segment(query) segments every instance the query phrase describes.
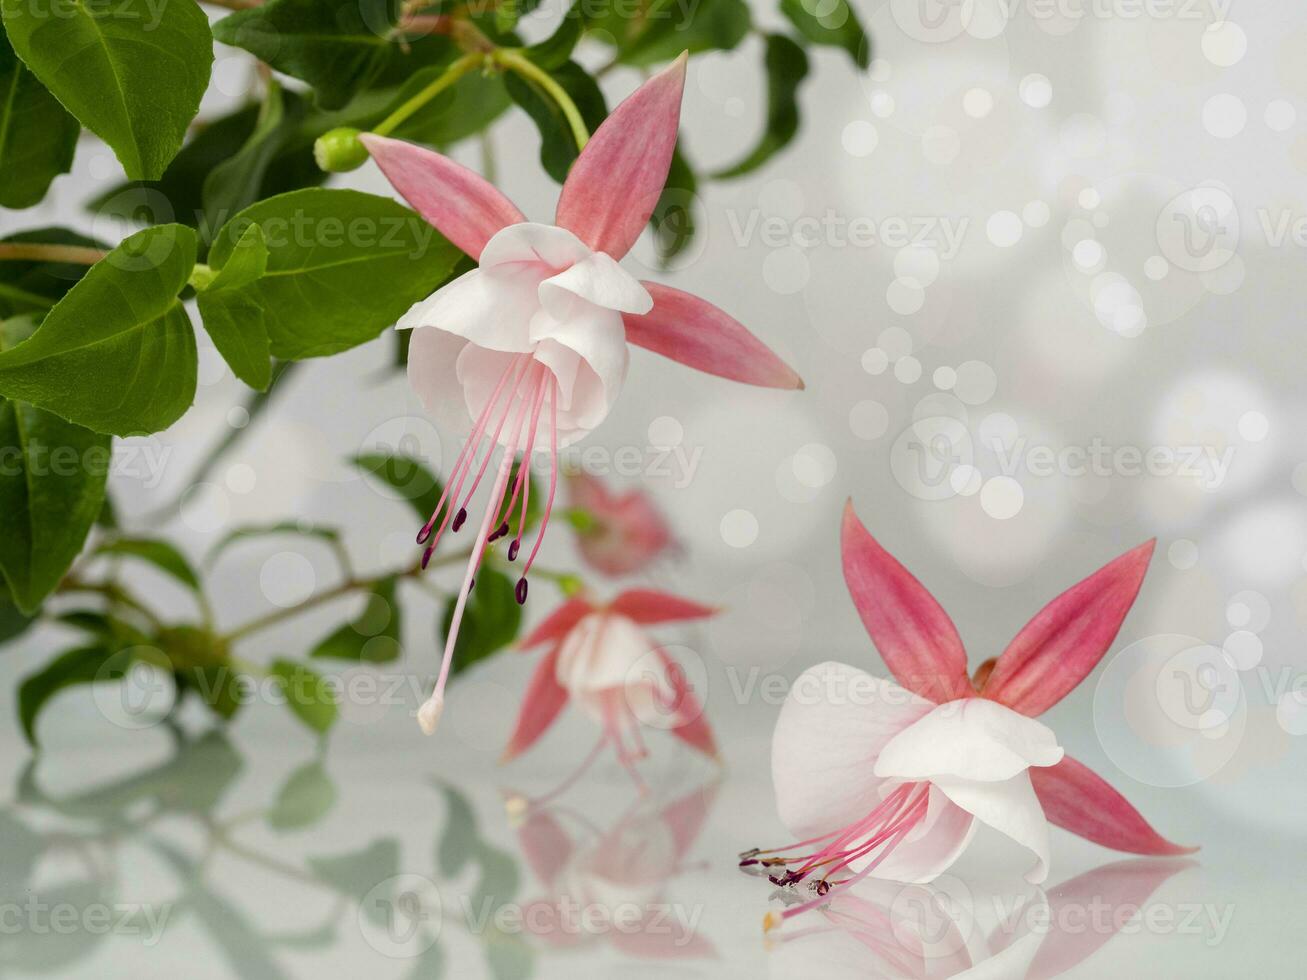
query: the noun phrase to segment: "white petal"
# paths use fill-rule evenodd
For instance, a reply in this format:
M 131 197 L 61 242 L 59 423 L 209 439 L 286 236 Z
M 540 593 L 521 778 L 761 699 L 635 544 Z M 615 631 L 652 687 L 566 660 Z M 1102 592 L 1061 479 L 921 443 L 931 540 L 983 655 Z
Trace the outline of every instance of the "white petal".
M 426 299 L 418 302 L 396 324 L 400 329 L 421 328 L 436 328 L 471 340 L 479 346 L 500 351 L 526 351 L 530 349 L 530 320 L 539 309 L 538 286 L 542 273 L 524 266 L 491 276 L 481 269 L 474 269 L 442 287 Z
M 486 243 L 479 260 L 481 268 L 485 270 L 501 270 L 507 265 L 535 265 L 548 272 L 540 278 L 546 278 L 554 272 L 565 269 L 592 254 L 591 250 L 570 231 L 557 226 L 530 222 L 525 222 L 504 227 Z
M 457 364 L 462 353 L 469 345 L 467 340 L 442 330 L 416 330 L 412 336 L 409 352 L 407 370 L 410 384 L 435 423 L 446 435 L 464 433 L 471 427 L 472 422 L 457 373 Z
M 1033 766 L 1051 766 L 1060 762 L 1064 754 L 1051 730 L 1044 725 L 996 702 L 982 698 L 970 698 L 938 705 L 930 713 L 897 736 L 885 747 L 876 764 L 877 775 L 916 779 L 953 776 L 971 780 L 1005 780 Z
M 926 817 L 922 824 L 900 842 L 870 873 L 872 877 L 912 883 L 926 883 L 932 881 L 950 867 L 967 847 L 974 833 L 976 824 L 971 814 L 955 804 L 939 790 L 931 786 Z
M 530 337 L 536 344 L 536 358 L 554 371 L 560 386 L 560 430 L 592 430 L 604 420 L 621 392 L 629 365 L 629 352 L 620 314 L 594 305 L 583 299 L 567 294 L 570 298 L 561 320 L 548 310 L 540 310 L 530 322 Z
M 792 833 L 804 838 L 845 826 L 869 814 L 880 802 L 882 781 L 874 773 L 875 757 L 891 738 L 929 711 L 932 704 L 887 681 L 845 664 L 826 662 L 804 672 L 794 683 L 781 710 L 773 738 L 772 773 L 780 819 Z
M 646 656 L 657 646 L 635 622 L 626 617 L 606 612 L 596 612 L 585 617 L 570 631 L 564 640 L 557 659 L 556 677 L 561 686 L 574 694 L 623 687 L 641 681 L 641 668 L 657 664 L 657 658 Z
M 540 302 L 547 309 L 566 309 L 568 296 L 579 297 L 597 306 L 616 311 L 639 314 L 649 313 L 653 306 L 653 299 L 643 285 L 626 271 L 609 255 L 601 252 L 591 254 L 564 271 L 542 282 L 539 289 Z
M 1039 884 L 1047 878 L 1049 866 L 1049 839 L 1048 824 L 1041 806 L 1034 792 L 1028 773 L 1024 772 L 1007 780 L 982 782 L 946 777 L 933 780 L 934 785 L 960 807 L 972 814 L 981 822 L 992 827 L 1033 852 L 1038 860 L 1025 877 L 1029 882 Z

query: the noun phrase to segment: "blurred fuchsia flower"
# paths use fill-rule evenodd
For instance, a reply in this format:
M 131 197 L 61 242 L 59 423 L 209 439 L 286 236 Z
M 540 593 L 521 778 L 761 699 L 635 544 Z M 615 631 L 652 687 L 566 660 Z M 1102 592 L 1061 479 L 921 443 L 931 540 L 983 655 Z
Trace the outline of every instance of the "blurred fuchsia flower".
M 550 808 L 536 804 L 519 811 L 518 840 L 527 863 L 548 894 L 524 905 L 522 918 L 528 930 L 547 946 L 568 949 L 589 940 L 606 938 L 624 955 L 643 959 L 703 958 L 715 955 L 713 944 L 697 931 L 699 923 L 688 906 L 670 902 L 666 896 L 668 882 L 687 870 L 686 863 L 714 803 L 716 784 L 690 791 L 668 803 L 657 803 L 642 797 L 605 831 L 571 818 L 561 822 Z M 510 807 L 522 797 L 509 796 Z
M 673 545 L 671 530 L 647 493 L 636 488 L 620 494 L 610 492 L 601 480 L 583 472 L 569 476 L 568 483 L 578 541 L 577 545 L 583 559 L 598 571 L 610 576 L 621 576 L 640 571 Z
M 511 760 L 531 746 L 553 723 L 569 699 L 602 726 L 600 744 L 612 743 L 622 764 L 638 779 L 633 764 L 646 754 L 640 729 L 645 726 L 668 731 L 703 754 L 715 758 L 718 752 L 702 708 L 680 666 L 643 631 L 645 626 L 705 618 L 716 610 L 691 601 L 655 591 L 635 590 L 624 592 L 606 606 L 595 606 L 582 597 L 568 600 L 519 643 L 523 649 L 548 646 L 530 682 L 503 761 Z
M 414 306 L 397 325 L 414 331 L 409 354 L 409 379 L 429 412 L 472 431 L 447 478 L 445 493 L 418 538 L 427 561 L 447 525 L 457 532 L 497 445 L 505 448 L 456 605 L 436 686 L 417 717 L 428 734 L 438 723 L 453 650 L 471 585 L 487 544 L 509 534 L 519 497 L 521 510 L 508 554 L 515 561 L 522 542 L 529 492 L 524 465 L 504 506 L 513 459 L 520 450 L 529 460 L 543 425 L 551 461 L 550 487 L 538 534 L 516 587 L 518 602 L 526 601 L 528 573 L 543 539 L 556 488 L 557 450 L 587 435 L 605 419 L 625 380 L 632 343 L 709 373 L 759 386 L 802 388 L 799 377 L 737 321 L 702 299 L 662 285 L 638 281 L 618 265 L 646 225 L 664 186 L 676 140 L 686 67 L 685 55 L 641 86 L 606 119 L 575 161 L 560 194 L 554 225 L 531 223 L 491 183 L 442 155 L 406 142 L 368 134 L 360 137 L 390 182 L 435 228 L 480 265 Z
M 1040 883 L 1048 876 L 1048 821 L 1104 846 L 1139 854 L 1174 855 L 1192 851 L 1165 841 L 1123 797 L 1082 764 L 1066 756 L 1050 729 L 1033 719 L 1061 699 L 1092 671 L 1113 641 L 1140 588 L 1154 545 L 1152 540 L 1123 555 L 1047 604 L 996 659 L 987 661 L 969 679 L 966 654 L 954 624 L 930 593 L 866 531 L 849 504 L 843 519 L 842 548 L 845 580 L 864 624 L 898 685 L 840 663 L 826 662 L 800 675 L 782 708 L 773 740 L 773 776 L 780 818 L 801 842 L 779 850 L 745 852 L 741 865 L 775 871 L 772 880 L 785 886 L 808 880 L 817 897 L 766 917 L 767 927 L 826 901 L 829 891 L 869 875 L 909 882 L 928 882 L 950 865 L 966 846 L 978 822 L 989 825 L 1030 850 L 1037 859 L 1026 879 Z

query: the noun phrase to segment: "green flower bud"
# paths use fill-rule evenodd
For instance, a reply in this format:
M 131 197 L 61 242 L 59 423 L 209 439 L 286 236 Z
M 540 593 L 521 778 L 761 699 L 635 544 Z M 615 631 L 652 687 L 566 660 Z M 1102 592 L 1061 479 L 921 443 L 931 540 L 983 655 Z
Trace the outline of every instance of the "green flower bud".
M 361 166 L 368 158 L 369 153 L 359 139 L 360 131 L 350 127 L 339 127 L 328 132 L 317 138 L 314 145 L 314 155 L 316 163 L 323 171 L 331 173 L 351 171 Z

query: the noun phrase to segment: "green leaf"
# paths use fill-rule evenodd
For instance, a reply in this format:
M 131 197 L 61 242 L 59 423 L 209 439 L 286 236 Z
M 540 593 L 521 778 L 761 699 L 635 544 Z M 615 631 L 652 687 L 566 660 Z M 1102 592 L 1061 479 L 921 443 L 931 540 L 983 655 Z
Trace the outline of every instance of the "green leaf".
M 377 884 L 398 876 L 400 872 L 399 842 L 393 838 L 382 838 L 357 851 L 340 855 L 307 858 L 306 863 L 314 877 L 346 896 L 359 901 L 369 894 Z M 384 909 L 362 905 L 359 911 L 378 921 L 384 921 Z
M 70 171 L 80 126 L 17 57 L 4 32 L 0 30 L 0 206 L 18 209 L 32 206 L 42 201 L 54 176 Z
M 679 140 L 674 151 L 667 179 L 650 219 L 654 231 L 655 247 L 660 262 L 664 267 L 692 243 L 697 230 L 695 210 L 698 178 L 682 153 Z
M 310 654 L 310 658 L 329 658 L 378 663 L 395 661 L 401 655 L 400 643 L 402 623 L 400 607 L 396 600 L 396 577 L 390 577 L 377 583 L 369 595 L 367 605 L 357 619 L 342 626 L 319 642 Z
M 514 29 L 522 17 L 534 11 L 540 6 L 541 0 L 502 0 L 494 6 L 495 19 L 497 30 L 501 33 L 508 33 Z
M 462 254 L 418 215 L 390 199 L 349 190 L 304 189 L 261 201 L 237 215 L 221 230 L 208 258 L 211 268 L 223 269 L 251 222 L 260 224 L 268 250 L 266 275 L 236 290 L 263 310 L 273 357 L 295 360 L 338 353 L 375 338 L 386 327 L 391 325 L 416 301 L 428 295 L 445 280 Z
M 265 99 L 260 108 L 255 127 L 236 154 L 214 167 L 204 180 L 202 196 L 205 212 L 215 215 L 231 215 L 255 202 L 265 173 L 274 156 L 296 121 L 295 117 L 288 118 L 281 88 L 274 80 L 269 83 Z
M 15 606 L 7 588 L 0 583 L 0 645 L 5 643 L 23 634 L 35 619 L 24 614 Z
M 633 16 L 629 0 L 591 0 L 587 5 L 590 27 L 597 33 L 607 34 L 617 48 L 619 62 L 630 65 L 648 66 L 672 60 L 686 49 L 692 54 L 713 50 L 733 50 L 748 33 L 752 25 L 747 0 L 702 0 L 688 5 L 682 0 L 652 0 L 641 7 L 639 16 Z
M 849 54 L 858 68 L 866 69 L 870 62 L 871 45 L 853 10 L 847 0 L 781 0 L 781 11 L 806 38 L 816 44 L 842 48 Z
M 329 543 L 338 542 L 340 536 L 337 529 L 292 521 L 288 521 L 264 525 L 249 525 L 236 528 L 231 531 L 209 550 L 206 561 L 211 563 L 230 547 L 240 542 L 257 538 L 280 535 L 297 535 L 317 537 Z
M 263 276 L 267 271 L 268 253 L 262 230 L 258 224 L 251 223 L 233 247 L 231 255 L 212 281 L 197 293 L 197 304 L 204 326 L 215 346 L 238 378 L 256 390 L 266 391 L 271 381 L 271 350 L 262 308 L 247 288 Z
M 158 4 L 148 9 L 130 10 L 121 3 L 32 3 L 27 0 L 0 0 L 5 28 L 17 54 L 64 107 L 112 148 L 131 179 L 157 179 L 178 150 L 208 85 L 213 57 L 212 40 L 207 17 L 196 3 L 183 0 Z
M 186 667 L 178 672 L 186 688 L 193 689 L 216 716 L 224 720 L 231 720 L 244 704 L 244 694 L 241 684 L 241 675 L 227 663 L 220 663 Z
M 272 809 L 267 814 L 268 823 L 274 830 L 283 831 L 303 829 L 321 820 L 331 809 L 337 798 L 336 788 L 320 761 L 315 760 L 296 769 L 281 788 Z
M 243 48 L 276 69 L 312 85 L 320 104 L 331 109 L 343 106 L 357 93 L 383 78 L 409 74 L 428 63 L 448 56 L 451 45 L 446 37 L 417 38 L 402 46 L 394 36 L 401 5 L 400 0 L 270 0 L 260 6 L 232 14 L 213 26 L 214 38 L 224 43 Z
M 175 221 L 199 229 L 202 242 L 209 243 L 234 212 L 207 212 L 203 188 L 211 173 L 236 156 L 255 131 L 262 109 L 260 104 L 248 104 L 230 113 L 196 125 L 194 133 L 157 181 L 122 182 L 89 202 L 87 207 L 98 214 L 146 225 Z M 320 184 L 329 176 L 318 168 L 312 156 L 313 135 L 308 132 L 307 99 L 284 89 L 279 93 L 287 122 L 301 120 L 295 132 L 279 134 L 278 147 L 258 182 L 255 197 L 260 199 L 291 190 Z
M 544 40 L 525 48 L 523 53 L 540 67 L 550 70 L 560 67 L 571 59 L 572 53 L 582 36 L 585 26 L 585 5 L 588 0 L 575 0 L 552 35 Z
M 79 552 L 103 504 L 111 453 L 110 439 L 27 404 L 0 397 L 0 572 L 18 609 L 33 614 L 61 579 Z M 15 321 L 0 325 L 0 358 L 9 349 L 6 338 Z
M 0 320 L 24 313 L 38 313 L 42 315 L 67 293 L 69 289 L 86 275 L 88 268 L 85 264 L 7 260 L 0 263 Z M 105 248 L 104 244 L 64 228 L 47 227 L 7 236 L 0 240 L 7 243 L 38 243 Z
M 768 80 L 768 108 L 764 133 L 758 145 L 742 161 L 714 175 L 719 179 L 734 178 L 755 170 L 787 145 L 798 131 L 800 119 L 797 97 L 798 89 L 808 73 L 808 59 L 802 48 L 794 41 L 784 35 L 772 34 L 766 36 L 765 66 Z
M 522 608 L 516 601 L 513 582 L 499 570 L 483 565 L 477 574 L 475 585 L 468 598 L 452 658 L 451 672 L 455 675 L 509 645 L 516 639 L 521 624 Z M 455 604 L 452 600 L 445 610 L 441 627 L 442 635 L 447 636 L 452 622 Z
M 18 690 L 18 708 L 20 724 L 29 743 L 34 747 L 38 745 L 35 729 L 38 715 L 54 696 L 70 687 L 101 681 L 121 681 L 130 663 L 130 657 L 110 650 L 98 644 L 69 651 L 57 657 L 40 670 L 24 679 Z
M 31 403 L 97 432 L 125 435 L 162 430 L 179 418 L 192 403 L 196 386 L 197 357 L 193 329 L 177 297 L 194 267 L 196 248 L 195 232 L 176 224 L 148 228 L 128 238 L 97 264 L 54 306 L 32 338 L 0 354 L 0 394 Z
M 579 153 L 573 133 L 557 103 L 535 82 L 509 71 L 504 77 L 505 86 L 511 98 L 529 114 L 541 135 L 540 159 L 542 167 L 556 182 L 563 183 L 571 165 Z M 603 95 L 596 81 L 578 64 L 569 61 L 548 72 L 575 103 L 589 131 L 594 132 L 606 117 L 607 111 Z
M 434 511 L 442 493 L 441 483 L 424 463 L 406 455 L 378 453 L 366 453 L 354 457 L 351 461 L 357 468 L 371 475 L 393 490 L 398 498 L 407 501 L 421 520 L 426 521 Z
M 331 688 L 320 675 L 307 667 L 289 660 L 278 659 L 271 665 L 271 674 L 281 681 L 282 689 L 287 699 L 287 705 L 300 721 L 319 734 L 325 734 L 335 722 L 338 714 L 338 707 Z
M 109 542 L 97 549 L 98 555 L 115 555 L 133 557 L 148 562 L 183 584 L 196 591 L 201 589 L 200 580 L 188 561 L 172 544 L 160 539 L 134 538 L 123 538 Z

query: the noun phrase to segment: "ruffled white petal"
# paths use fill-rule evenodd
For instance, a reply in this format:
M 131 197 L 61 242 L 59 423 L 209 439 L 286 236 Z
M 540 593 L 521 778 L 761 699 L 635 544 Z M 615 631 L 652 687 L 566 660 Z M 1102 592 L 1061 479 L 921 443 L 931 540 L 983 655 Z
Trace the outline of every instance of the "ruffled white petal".
M 930 711 L 931 703 L 887 681 L 845 664 L 826 662 L 804 672 L 794 683 L 781 710 L 773 738 L 772 772 L 779 816 L 788 829 L 801 839 L 833 830 L 865 817 L 880 803 L 883 780 L 875 775 L 875 759 L 885 744 L 899 732 Z
M 396 324 L 399 329 L 433 328 L 452 333 L 492 350 L 526 352 L 531 348 L 529 324 L 539 307 L 539 284 L 548 271 L 529 266 L 510 268 L 493 274 L 481 269 L 471 270 L 416 304 Z
M 600 252 L 591 254 L 564 271 L 542 282 L 540 289 L 540 299 L 545 308 L 554 311 L 556 306 L 565 310 L 569 296 L 579 297 L 596 306 L 616 311 L 637 314 L 647 314 L 653 307 L 653 300 L 647 289 L 636 279 L 627 272 L 609 255 Z
M 464 433 L 470 428 L 473 419 L 469 414 L 469 406 L 461 395 L 463 388 L 458 376 L 458 364 L 463 351 L 471 346 L 466 339 L 444 331 L 434 330 L 416 330 L 412 336 L 409 351 L 407 370 L 410 385 L 437 426 L 446 433 Z
M 933 880 L 950 867 L 967 847 L 974 833 L 976 824 L 972 815 L 955 804 L 933 785 L 929 791 L 928 808 L 925 820 L 893 848 L 870 873 L 872 877 L 910 883 L 924 884 Z
M 622 312 L 646 312 L 653 307 L 648 291 L 606 254 L 591 252 L 571 231 L 546 225 L 522 223 L 503 228 L 484 245 L 480 267 L 459 277 L 410 309 L 397 325 L 403 329 L 420 328 L 414 338 L 428 332 L 448 333 L 471 343 L 465 348 L 460 347 L 454 385 L 446 371 L 435 372 L 428 366 L 411 375 L 427 408 L 462 393 L 462 405 L 471 419 L 479 417 L 509 363 L 509 354 L 528 352 L 555 376 L 558 405 L 542 404 L 542 418 L 546 427 L 556 411 L 558 447 L 562 448 L 589 433 L 604 420 L 621 391 L 630 361 Z M 511 445 L 514 433 L 501 429 L 500 443 Z M 529 400 L 532 392 L 526 384 L 514 397 Z M 422 349 L 433 350 L 439 345 L 428 339 Z
M 888 743 L 876 763 L 876 773 L 881 776 L 909 779 L 930 779 L 950 777 L 982 781 L 1007 780 L 1033 766 L 1051 766 L 1060 762 L 1064 754 L 1052 731 L 1042 724 L 996 702 L 982 698 L 969 698 L 939 705 Z
M 576 235 L 564 228 L 535 222 L 524 222 L 504 227 L 487 242 L 479 258 L 480 269 L 494 270 L 513 265 L 536 265 L 544 273 L 543 279 L 584 259 L 593 253 Z
M 1032 883 L 1039 884 L 1046 880 L 1049 868 L 1049 837 L 1048 824 L 1032 786 L 1028 773 L 1023 773 L 1006 780 L 981 782 L 947 777 L 932 780 L 934 786 L 982 823 L 992 827 L 1032 852 L 1036 857 L 1036 865 L 1024 876 Z

